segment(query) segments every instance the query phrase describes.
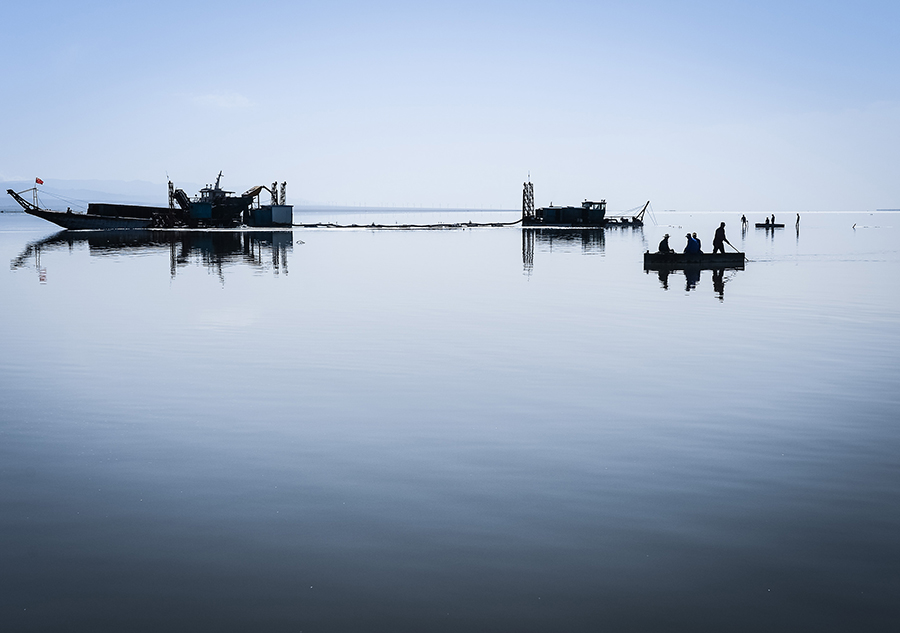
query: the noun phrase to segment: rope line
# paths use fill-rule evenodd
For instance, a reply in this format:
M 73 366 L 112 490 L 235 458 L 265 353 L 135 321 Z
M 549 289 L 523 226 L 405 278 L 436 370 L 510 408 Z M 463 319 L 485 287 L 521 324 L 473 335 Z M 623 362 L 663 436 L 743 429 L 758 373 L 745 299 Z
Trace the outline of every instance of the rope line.
M 353 224 L 345 225 L 333 223 L 312 223 L 292 224 L 293 227 L 306 228 L 362 229 L 379 230 L 427 230 L 460 229 L 482 227 L 498 227 L 513 226 L 521 223 L 521 219 L 511 222 L 491 222 L 485 223 L 465 222 L 459 223 L 417 224 Z
M 69 198 L 56 194 L 43 190 L 39 191 L 39 200 L 41 196 L 47 196 L 61 200 L 67 203 L 72 206 L 86 209 L 88 203 L 87 201 L 71 198 Z

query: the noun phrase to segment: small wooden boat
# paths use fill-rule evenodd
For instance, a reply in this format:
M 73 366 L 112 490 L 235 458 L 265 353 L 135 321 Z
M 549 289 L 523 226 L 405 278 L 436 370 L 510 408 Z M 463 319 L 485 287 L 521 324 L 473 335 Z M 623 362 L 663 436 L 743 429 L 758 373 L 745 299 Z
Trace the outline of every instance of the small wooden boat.
M 784 228 L 786 224 L 780 223 L 755 223 L 755 227 L 758 228 L 772 229 L 777 228 Z
M 735 268 L 743 269 L 746 257 L 744 252 L 722 253 L 692 253 L 688 254 L 682 253 L 651 253 L 649 251 L 644 253 L 644 270 L 699 268 L 704 269 Z

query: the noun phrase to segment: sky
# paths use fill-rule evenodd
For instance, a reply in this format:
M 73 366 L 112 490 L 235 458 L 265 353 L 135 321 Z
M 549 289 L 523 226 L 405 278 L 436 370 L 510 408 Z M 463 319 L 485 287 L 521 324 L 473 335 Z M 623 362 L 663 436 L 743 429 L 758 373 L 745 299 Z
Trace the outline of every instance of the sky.
M 158 182 L 163 203 L 167 177 L 178 183 L 211 183 L 222 170 L 224 187 L 241 192 L 256 184 L 287 181 L 290 204 L 520 209 L 523 182 L 530 177 L 538 206 L 605 198 L 611 211 L 631 209 L 650 199 L 655 211 L 858 211 L 900 207 L 900 38 L 900 1 L 612 2 L 352 2 L 194 2 L 10 1 L 0 11 L 6 26 L 0 51 L 4 80 L 0 88 L 0 180 L 106 180 Z

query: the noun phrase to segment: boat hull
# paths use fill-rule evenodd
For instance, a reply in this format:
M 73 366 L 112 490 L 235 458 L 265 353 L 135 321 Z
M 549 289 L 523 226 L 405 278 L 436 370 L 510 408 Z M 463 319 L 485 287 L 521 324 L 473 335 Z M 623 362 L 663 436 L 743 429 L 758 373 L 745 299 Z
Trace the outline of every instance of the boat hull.
M 781 223 L 771 224 L 773 223 L 755 223 L 755 227 L 758 228 L 770 229 L 773 228 L 785 228 L 785 225 Z
M 666 254 L 645 252 L 644 257 L 644 270 L 651 270 L 668 269 L 673 270 L 689 268 L 713 269 L 726 268 L 736 268 L 743 269 L 746 256 L 743 252 L 725 253 L 693 253 L 689 254 L 679 253 Z
M 46 210 L 25 210 L 31 215 L 44 219 L 64 228 L 72 230 L 123 229 L 149 228 L 153 223 L 153 219 L 147 218 L 135 218 L 74 213 L 50 211 Z

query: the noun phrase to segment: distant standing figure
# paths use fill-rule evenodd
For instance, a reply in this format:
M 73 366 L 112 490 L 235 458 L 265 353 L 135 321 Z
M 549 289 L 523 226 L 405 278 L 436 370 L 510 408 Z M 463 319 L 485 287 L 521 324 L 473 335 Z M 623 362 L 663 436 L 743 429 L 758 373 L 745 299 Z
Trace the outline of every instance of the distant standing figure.
M 770 220 L 768 216 L 767 216 L 765 220 L 765 225 L 767 228 L 770 224 Z
M 796 226 L 799 227 L 800 221 L 800 215 L 801 214 L 797 213 L 796 220 Z
M 771 224 L 774 225 L 775 223 L 775 217 L 773 213 L 771 216 Z
M 664 238 L 660 241 L 658 248 L 658 252 L 664 254 L 670 254 L 674 252 L 668 244 L 668 240 L 670 236 L 669 234 L 665 234 Z
M 700 240 L 697 236 L 697 232 L 692 233 L 692 235 L 693 241 L 695 239 L 697 251 L 698 253 L 702 253 L 701 245 L 701 241 Z
M 726 242 L 733 247 L 726 237 L 725 232 L 725 222 L 721 222 L 720 227 L 716 229 L 713 241 L 713 254 L 714 254 L 720 251 L 723 255 L 725 252 L 723 244 Z
M 741 221 L 742 227 L 746 227 L 748 223 L 748 221 L 745 215 L 742 215 Z

